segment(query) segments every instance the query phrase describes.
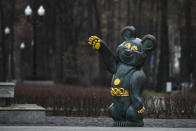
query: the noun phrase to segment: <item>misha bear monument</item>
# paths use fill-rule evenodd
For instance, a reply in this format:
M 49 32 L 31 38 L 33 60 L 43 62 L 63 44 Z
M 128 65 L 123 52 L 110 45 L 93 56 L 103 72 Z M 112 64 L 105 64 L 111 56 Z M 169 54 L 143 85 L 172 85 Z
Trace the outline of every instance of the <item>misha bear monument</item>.
M 96 36 L 91 36 L 89 39 L 89 44 L 95 49 L 99 52 L 107 68 L 113 75 L 110 92 L 112 97 L 112 103 L 108 110 L 109 116 L 111 116 L 115 122 L 113 126 L 143 126 L 144 124 L 143 120 L 146 110 L 141 95 L 144 86 L 145 79 L 145 75 L 142 69 L 141 69 L 145 62 L 145 60 L 150 51 L 154 50 L 155 44 L 155 37 L 151 35 L 146 35 L 141 39 L 137 38 L 135 28 L 132 26 L 126 26 L 121 32 L 121 37 L 125 41 L 118 46 L 116 51 L 116 55 L 113 54 L 106 45 L 103 40 L 102 40 Z

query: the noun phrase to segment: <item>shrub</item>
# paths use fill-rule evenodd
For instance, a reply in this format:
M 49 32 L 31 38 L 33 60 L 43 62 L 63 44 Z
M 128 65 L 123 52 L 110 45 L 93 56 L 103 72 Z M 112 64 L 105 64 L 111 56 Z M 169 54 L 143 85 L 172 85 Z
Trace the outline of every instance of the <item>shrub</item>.
M 52 115 L 58 115 L 75 116 L 73 115 L 82 116 L 94 116 L 107 115 L 107 110 L 111 102 L 111 96 L 108 88 L 94 87 L 88 88 L 70 85 L 39 85 L 21 84 L 16 86 L 15 90 L 15 94 L 14 103 L 31 103 L 40 105 L 46 108 L 48 113 L 52 113 Z M 143 97 L 145 105 L 147 109 L 147 117 L 160 118 L 191 118 L 196 116 L 196 96 L 187 96 L 178 94 L 178 95 L 153 96 L 146 95 Z
M 196 116 L 196 96 L 192 96 L 176 94 L 176 95 L 157 96 L 144 96 L 144 100 L 147 110 L 148 117 L 165 118 L 195 118 Z
M 15 100 L 14 98 L 15 103 L 34 103 L 40 105 L 44 107 L 50 112 L 52 111 L 52 113 L 56 115 L 61 114 L 69 116 L 71 115 L 92 116 L 97 116 L 105 114 L 109 105 L 110 103 L 111 105 L 111 97 L 109 93 L 109 89 L 105 88 L 98 87 L 94 88 L 89 88 L 66 85 L 54 85 L 56 86 L 37 85 L 21 84 L 16 86 L 15 91 Z

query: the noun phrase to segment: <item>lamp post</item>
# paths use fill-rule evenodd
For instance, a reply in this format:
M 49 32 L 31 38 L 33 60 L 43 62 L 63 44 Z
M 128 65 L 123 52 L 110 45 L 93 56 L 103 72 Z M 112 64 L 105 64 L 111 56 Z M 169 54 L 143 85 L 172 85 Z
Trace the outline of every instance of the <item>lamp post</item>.
M 26 17 L 27 15 L 27 21 L 32 24 L 33 28 L 33 42 L 34 44 L 32 45 L 33 49 L 33 68 L 32 72 L 33 80 L 36 80 L 37 76 L 37 64 L 36 60 L 37 48 L 37 35 L 36 33 L 38 24 L 40 24 L 40 20 L 45 14 L 45 10 L 43 6 L 44 5 L 40 5 L 37 11 L 37 15 L 36 13 L 33 13 L 33 11 L 30 6 L 31 5 L 27 5 L 24 11 L 25 15 Z
M 8 71 L 7 80 L 10 81 L 11 81 L 11 67 L 12 69 L 11 64 L 11 45 L 9 36 L 11 31 L 10 32 L 10 28 L 8 26 L 4 28 L 4 33 L 8 39 L 9 43 L 8 41 Z
M 24 68 L 23 64 L 24 66 L 24 54 L 25 44 L 23 41 L 20 45 L 20 80 L 22 80 L 23 82 L 24 78 L 24 69 L 22 68 Z

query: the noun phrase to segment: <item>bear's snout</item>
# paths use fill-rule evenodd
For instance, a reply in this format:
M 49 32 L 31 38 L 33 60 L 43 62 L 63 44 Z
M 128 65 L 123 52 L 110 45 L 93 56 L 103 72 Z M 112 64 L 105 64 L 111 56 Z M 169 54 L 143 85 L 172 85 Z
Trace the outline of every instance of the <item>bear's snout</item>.
M 128 49 L 124 49 L 126 50 L 124 51 L 125 55 L 130 56 L 132 53 L 132 51 Z

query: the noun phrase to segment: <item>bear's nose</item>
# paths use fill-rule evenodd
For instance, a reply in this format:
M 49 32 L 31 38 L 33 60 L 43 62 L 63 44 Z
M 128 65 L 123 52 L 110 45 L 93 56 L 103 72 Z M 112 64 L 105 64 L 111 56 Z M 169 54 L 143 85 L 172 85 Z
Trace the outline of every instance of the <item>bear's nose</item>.
M 125 55 L 129 56 L 130 54 L 131 56 L 132 51 L 127 49 L 125 51 Z

